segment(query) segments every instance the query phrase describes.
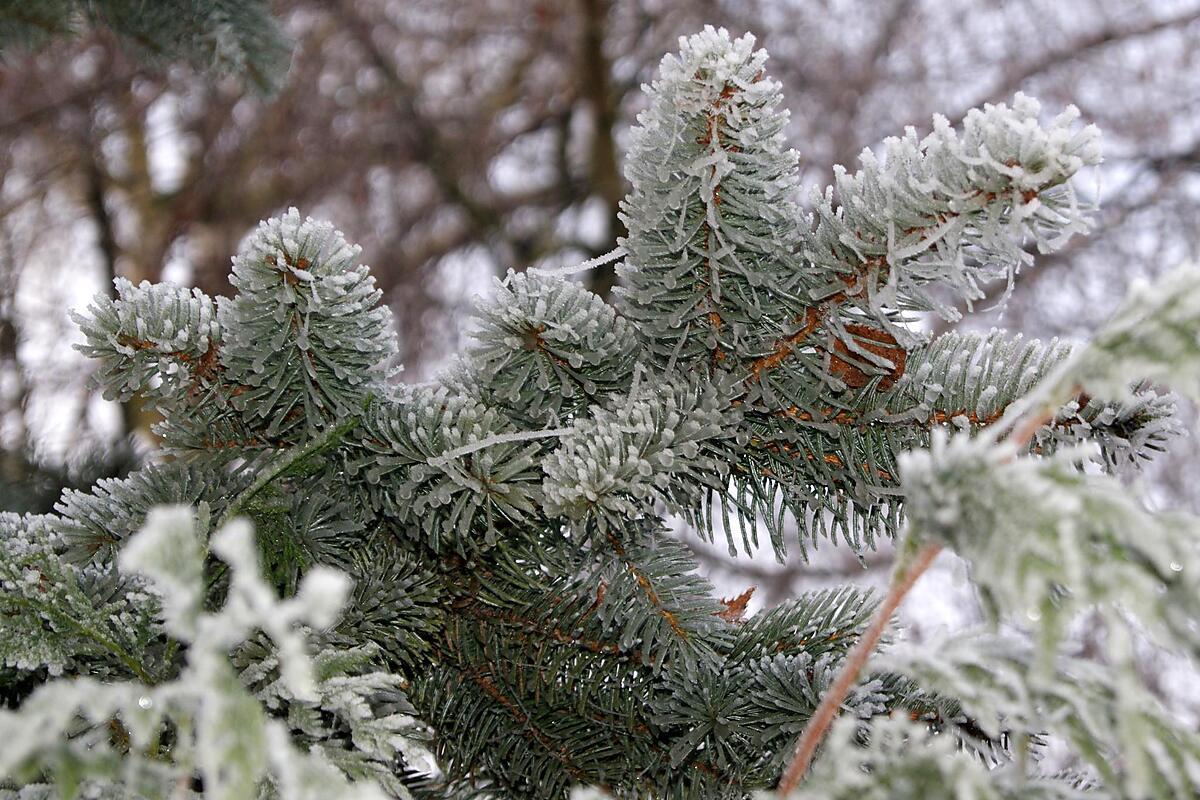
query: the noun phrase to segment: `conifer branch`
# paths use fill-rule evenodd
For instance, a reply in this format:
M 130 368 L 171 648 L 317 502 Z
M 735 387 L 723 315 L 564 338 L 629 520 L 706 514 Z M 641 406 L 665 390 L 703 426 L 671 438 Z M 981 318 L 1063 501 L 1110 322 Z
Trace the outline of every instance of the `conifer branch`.
M 522 734 L 534 740 L 559 762 L 576 781 L 589 782 L 589 777 L 573 760 L 569 751 L 563 746 L 556 742 L 535 724 L 517 701 L 505 694 L 492 678 L 491 671 L 485 667 L 464 668 L 464 672 L 477 686 L 518 723 Z
M 685 642 L 689 641 L 690 635 L 687 629 L 681 625 L 675 613 L 664 606 L 649 576 L 627 557 L 626 550 L 616 538 L 609 532 L 607 538 L 614 551 L 622 561 L 625 566 L 658 614 L 666 621 L 669 627 L 678 638 Z
M 977 770 L 949 751 L 954 743 L 1001 760 L 1013 749 L 986 714 L 976 726 L 970 671 L 923 664 L 859 679 L 908 593 L 945 546 L 982 567 L 976 578 L 985 606 L 1038 612 L 1044 642 L 1086 603 L 1137 601 L 1161 631 L 1200 652 L 1193 522 L 1173 517 L 1158 539 L 1140 535 L 1155 519 L 1080 460 L 1105 468 L 1147 457 L 1170 432 L 1169 399 L 1128 386 L 1129 379 L 1180 379 L 1200 397 L 1197 277 L 1183 272 L 1103 335 L 1091 355 L 1003 334 L 941 336 L 928 344 L 906 326 L 908 312 L 951 310 L 1088 225 L 1071 178 L 1100 158 L 1095 133 L 1070 110 L 1044 125 L 1037 102 L 1025 97 L 967 114 L 959 131 L 937 118 L 930 136 L 892 138 L 804 210 L 795 202 L 799 161 L 787 144 L 783 95 L 751 38 L 707 28 L 665 59 L 630 139 L 624 236 L 613 251 L 567 269 L 510 272 L 479 307 L 465 356 L 429 383 L 393 384 L 394 322 L 358 252 L 333 226 L 288 211 L 248 236 L 233 263 L 234 297 L 218 302 L 198 291 L 123 282 L 79 318 L 106 397 L 144 399 L 163 414 L 162 441 L 182 458 L 64 496 L 53 516 L 0 515 L 0 700 L 24 696 L 47 672 L 100 660 L 103 669 L 165 671 L 158 686 L 54 681 L 13 713 L 0 710 L 0 742 L 14 729 L 35 735 L 16 762 L 0 747 L 0 783 L 17 771 L 62 775 L 63 756 L 97 796 L 127 789 L 115 776 L 167 776 L 167 794 L 197 787 L 204 795 L 345 798 L 428 796 L 567 797 L 575 784 L 602 784 L 615 795 L 717 800 L 777 787 L 824 800 L 886 798 L 886 778 L 913 764 L 905 780 L 1009 800 L 1006 769 Z M 781 559 L 786 538 L 844 540 L 859 551 L 907 527 L 884 602 L 854 586 L 807 594 L 745 619 L 749 593 L 721 602 L 685 545 L 669 535 L 664 508 L 709 537 L 719 528 L 754 549 L 764 527 Z M 1133 756 L 1132 768 L 1099 766 L 1108 791 L 1157 800 L 1200 770 L 1200 737 L 1181 736 L 1152 714 L 1125 718 L 1103 681 L 1086 692 L 1042 692 L 1069 716 L 1150 726 L 1151 745 L 1095 730 L 1074 731 L 1081 750 Z M 567 276 L 621 259 L 620 313 Z M 199 753 L 171 747 L 148 772 L 142 747 L 164 723 Z M 209 538 L 224 580 L 214 581 L 204 537 L 211 514 L 222 528 Z M 1021 780 L 1042 799 L 1070 786 Z M 145 585 L 121 567 L 154 582 L 162 603 L 145 602 Z
M 217 521 L 214 529 L 219 529 L 242 512 L 254 497 L 295 464 L 335 446 L 352 430 L 360 424 L 361 420 L 360 416 L 350 416 L 316 438 L 304 444 L 291 448 L 267 464 L 257 475 L 254 481 L 234 498 Z
M 592 653 L 622 657 L 634 662 L 641 662 L 643 658 L 641 651 L 636 649 L 624 650 L 617 644 L 597 639 L 584 637 L 555 627 L 545 627 L 536 620 L 523 617 L 515 612 L 495 609 L 477 603 L 471 603 L 455 612 L 482 620 L 495 622 L 514 627 L 541 639 L 578 648 Z
M 36 604 L 26 597 L 14 595 L 4 601 L 27 608 L 39 614 L 43 614 L 75 630 L 112 654 L 141 681 L 147 685 L 152 685 L 157 682 L 140 661 L 119 644 L 104 634 L 85 624 L 75 617 L 65 613 L 47 604 Z

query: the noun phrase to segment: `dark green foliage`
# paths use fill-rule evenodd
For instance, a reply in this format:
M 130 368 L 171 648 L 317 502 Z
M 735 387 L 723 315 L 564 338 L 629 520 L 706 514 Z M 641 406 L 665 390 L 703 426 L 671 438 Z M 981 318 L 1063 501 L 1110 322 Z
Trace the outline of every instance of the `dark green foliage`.
M 353 561 L 344 567 L 354 580 L 352 600 L 333 633 L 347 643 L 368 642 L 378 647 L 383 661 L 391 669 L 408 674 L 416 673 L 429 659 L 435 639 L 443 624 L 443 609 L 446 592 L 435 575 L 420 566 L 419 560 L 412 553 L 397 546 L 390 533 L 380 531 L 367 539 L 367 543 L 351 549 Z
M 183 60 L 202 70 L 241 75 L 260 92 L 272 93 L 280 87 L 290 65 L 291 45 L 270 12 L 266 0 L 0 0 L 0 55 L 15 47 L 38 47 L 53 39 L 77 34 L 88 25 L 110 28 L 128 49 L 152 62 Z

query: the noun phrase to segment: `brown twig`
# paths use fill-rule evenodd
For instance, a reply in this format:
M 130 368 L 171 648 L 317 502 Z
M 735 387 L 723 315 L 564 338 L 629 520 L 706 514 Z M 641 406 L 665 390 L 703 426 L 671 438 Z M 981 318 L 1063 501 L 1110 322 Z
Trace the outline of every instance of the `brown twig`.
M 1019 450 L 1030 442 L 1039 429 L 1051 422 L 1054 416 L 1054 410 L 1046 409 L 1030 416 L 1016 425 L 1009 437 L 1009 442 L 1013 445 L 1015 450 Z M 1079 396 L 1077 391 L 1074 395 Z
M 780 780 L 777 791 L 781 797 L 786 797 L 799 783 L 806 773 L 819 745 L 845 699 L 904 599 L 917 581 L 931 565 L 943 548 L 941 544 L 927 541 L 919 549 L 909 565 L 897 569 L 887 595 L 876 611 L 870 625 L 845 660 L 833 684 L 825 694 L 799 739 L 794 756 Z M 1053 419 L 1054 411 L 1042 409 L 1017 422 L 1008 440 L 1016 453 L 1029 443 L 1040 428 Z
M 632 562 L 627 556 L 624 548 L 613 534 L 609 532 L 607 538 L 617 554 L 624 562 L 627 569 L 652 605 L 666 622 L 673 632 L 681 639 L 687 642 L 690 638 L 690 633 L 679 621 L 675 613 L 664 606 L 649 577 Z
M 918 552 L 909 568 L 896 576 L 888 593 L 876 611 L 872 622 L 845 660 L 834 683 L 825 694 L 806 727 L 797 745 L 796 752 L 778 785 L 778 793 L 784 797 L 793 790 L 804 775 L 824 735 L 882 636 L 899 606 L 919 577 L 928 569 L 942 549 L 941 544 L 927 543 Z

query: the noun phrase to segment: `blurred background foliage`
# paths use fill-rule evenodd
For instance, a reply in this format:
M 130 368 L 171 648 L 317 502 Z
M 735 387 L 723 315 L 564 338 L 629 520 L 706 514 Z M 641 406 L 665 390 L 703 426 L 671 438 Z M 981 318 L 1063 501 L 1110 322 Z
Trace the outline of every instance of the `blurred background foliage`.
M 69 346 L 79 338 L 66 314 L 121 275 L 132 280 L 169 280 L 228 295 L 230 256 L 254 224 L 290 205 L 334 221 L 363 252 L 396 314 L 408 381 L 427 378 L 459 349 L 475 294 L 490 292 L 490 277 L 506 270 L 573 262 L 606 252 L 623 232 L 616 211 L 626 188 L 620 160 L 642 97 L 638 90 L 679 37 L 708 23 L 757 34 L 792 108 L 789 134 L 809 182 L 824 186 L 837 163 L 853 167 L 859 151 L 910 125 L 927 132 L 935 112 L 957 123 L 969 108 L 1026 90 L 1053 111 L 1070 102 L 1102 128 L 1106 163 L 1082 187 L 1102 202 L 1096 231 L 1020 274 L 1006 306 L 968 319 L 971 326 L 1000 325 L 1036 336 L 1082 338 L 1111 311 L 1132 280 L 1200 256 L 1200 3 L 1189 0 L 462 0 L 280 0 L 271 6 L 296 45 L 289 80 L 273 98 L 250 92 L 238 81 L 130 58 L 110 31 L 90 30 L 30 53 L 10 49 L 0 63 L 0 510 L 49 511 L 63 486 L 86 485 L 152 456 L 151 422 L 140 409 L 105 403 L 87 387 L 89 364 Z M 680 530 L 722 586 L 759 585 L 756 603 L 765 604 L 891 563 L 888 554 L 823 553 L 812 563 L 734 562 Z M 1199 507 L 1200 449 L 1184 440 L 1150 474 L 1158 503 Z M 614 277 L 603 269 L 588 277 L 592 289 L 606 296 Z M 1185 427 L 1195 428 L 1194 410 L 1183 409 Z

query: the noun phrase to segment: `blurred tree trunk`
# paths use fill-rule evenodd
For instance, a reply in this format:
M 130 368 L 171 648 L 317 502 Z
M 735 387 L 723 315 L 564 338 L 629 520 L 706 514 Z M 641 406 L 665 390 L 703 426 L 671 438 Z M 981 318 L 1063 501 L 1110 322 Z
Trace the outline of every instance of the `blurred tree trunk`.
M 592 188 L 604 202 L 610 226 L 608 240 L 615 241 L 628 233 L 619 218 L 620 203 L 626 191 L 618 160 L 615 133 L 618 123 L 618 113 L 611 85 L 611 66 L 604 52 L 607 22 L 610 12 L 610 0 L 581 0 L 583 12 L 582 38 L 579 91 L 589 102 L 592 115 L 592 135 L 590 151 L 590 179 Z M 607 300 L 616 281 L 615 264 L 611 263 L 591 271 L 587 276 L 588 288 Z

